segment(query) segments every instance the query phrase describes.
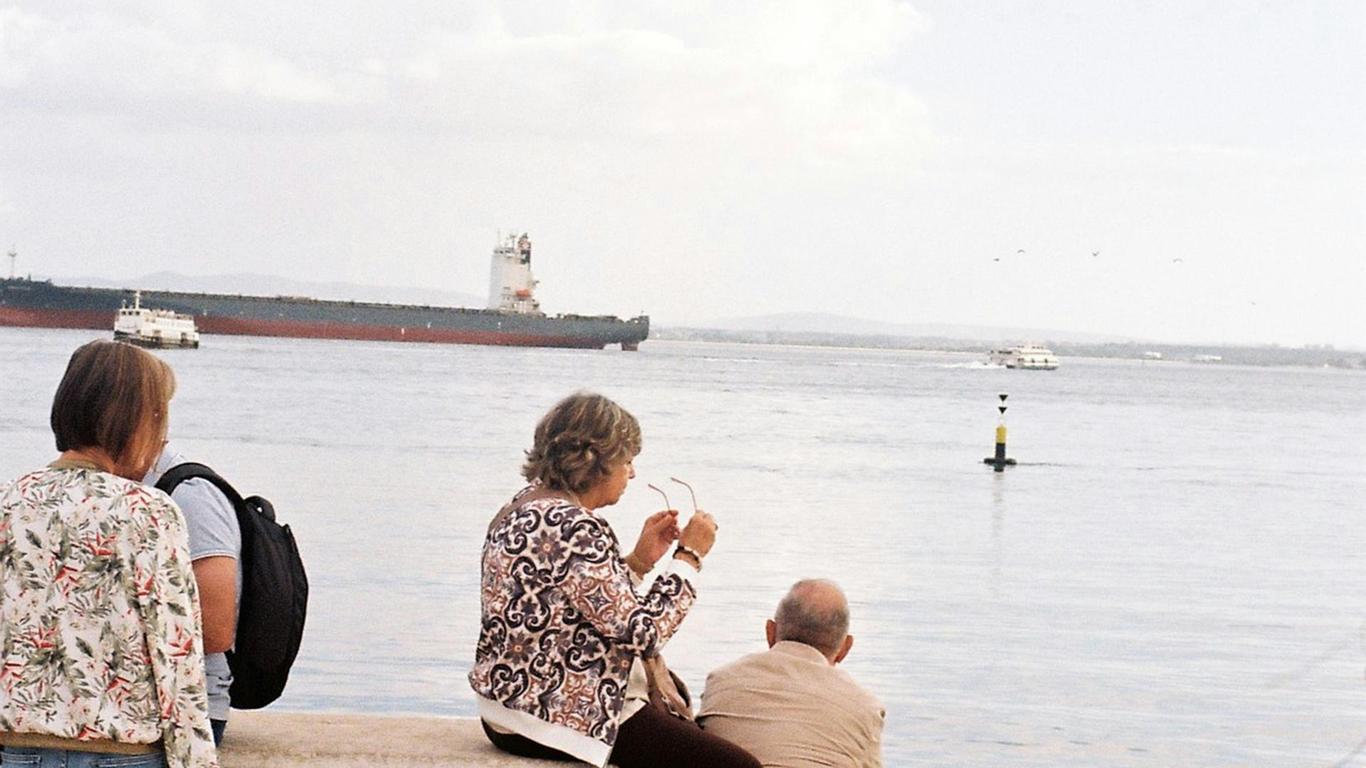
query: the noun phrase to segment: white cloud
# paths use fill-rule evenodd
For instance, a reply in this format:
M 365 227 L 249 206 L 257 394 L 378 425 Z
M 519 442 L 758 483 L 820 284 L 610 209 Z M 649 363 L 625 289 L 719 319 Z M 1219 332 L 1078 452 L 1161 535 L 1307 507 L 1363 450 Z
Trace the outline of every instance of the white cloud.
M 416 50 L 393 66 L 413 81 L 395 84 L 397 102 L 479 138 L 529 135 L 605 142 L 664 142 L 675 148 L 703 147 L 725 155 L 818 165 L 880 167 L 909 161 L 918 138 L 925 134 L 922 108 L 911 95 L 878 72 L 910 37 L 915 19 L 902 4 L 867 1 L 843 6 L 774 4 L 749 13 L 718 13 L 709 28 L 660 17 L 647 20 L 652 26 L 583 23 L 538 33 L 516 34 L 517 25 L 486 20 L 463 30 L 436 30 L 421 37 Z M 418 105 L 436 106 L 430 113 Z
M 315 72 L 300 60 L 262 46 L 242 46 L 223 39 L 184 38 L 168 20 L 111 15 L 102 10 L 59 20 L 12 8 L 0 10 L 0 84 L 36 104 L 55 103 L 93 110 L 133 111 L 151 102 L 188 98 L 249 97 L 264 102 L 337 104 L 357 101 L 365 79 L 347 70 L 324 67 Z
M 22 84 L 30 77 L 39 57 L 39 49 L 47 38 L 53 34 L 50 22 L 36 14 L 27 13 L 16 7 L 0 8 L 0 87 L 11 88 Z
M 615 143 L 623 139 L 694 144 L 827 166 L 904 164 L 924 129 L 921 105 L 877 71 L 908 43 L 917 19 L 905 5 L 879 0 L 842 4 L 765 4 L 740 14 L 718 6 L 715 23 L 703 25 L 663 8 L 642 22 L 661 26 L 583 22 L 579 14 L 566 9 L 559 27 L 529 31 L 508 13 L 475 7 L 457 19 L 464 27 L 410 25 L 385 56 L 350 57 L 344 40 L 316 49 L 307 28 L 264 44 L 235 43 L 229 29 L 216 31 L 199 15 L 115 17 L 95 11 L 60 21 L 12 10 L 2 17 L 7 45 L 0 71 L 5 86 L 36 102 L 137 114 L 149 101 L 193 99 L 206 109 L 200 119 L 220 130 L 235 124 L 215 112 L 236 112 L 247 97 L 268 123 L 271 103 L 337 107 L 326 123 L 341 131 L 409 124 L 415 129 L 486 140 L 522 135 Z M 352 19 L 358 34 L 370 29 L 365 19 Z M 596 18 L 632 17 L 602 9 Z

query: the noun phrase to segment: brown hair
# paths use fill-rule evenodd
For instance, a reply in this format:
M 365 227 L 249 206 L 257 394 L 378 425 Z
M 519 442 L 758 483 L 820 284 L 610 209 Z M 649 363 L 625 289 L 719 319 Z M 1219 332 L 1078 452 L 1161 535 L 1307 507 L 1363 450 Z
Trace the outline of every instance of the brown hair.
M 118 464 L 134 464 L 156 455 L 164 438 L 168 416 L 168 405 L 175 389 L 174 373 L 164 361 L 140 348 L 121 342 L 98 340 L 83 345 L 73 353 L 54 397 L 50 419 L 58 451 L 97 447 L 103 449 Z
M 630 413 L 606 397 L 591 392 L 579 392 L 564 398 L 541 419 L 536 428 L 533 447 L 527 452 L 522 474 L 528 481 L 540 483 L 549 488 L 580 494 L 597 484 L 616 467 L 638 454 L 641 448 L 641 436 L 638 422 Z

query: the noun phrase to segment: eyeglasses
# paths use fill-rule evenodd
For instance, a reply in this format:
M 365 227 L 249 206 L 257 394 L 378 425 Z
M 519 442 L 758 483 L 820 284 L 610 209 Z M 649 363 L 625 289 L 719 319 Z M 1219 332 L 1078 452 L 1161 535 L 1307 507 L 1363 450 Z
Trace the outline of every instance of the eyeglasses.
M 698 509 L 694 490 L 690 484 L 676 477 L 670 476 L 670 480 L 683 486 L 688 490 L 694 514 Z M 647 487 L 660 494 L 664 501 L 666 509 L 673 509 L 666 492 L 656 485 L 647 483 Z

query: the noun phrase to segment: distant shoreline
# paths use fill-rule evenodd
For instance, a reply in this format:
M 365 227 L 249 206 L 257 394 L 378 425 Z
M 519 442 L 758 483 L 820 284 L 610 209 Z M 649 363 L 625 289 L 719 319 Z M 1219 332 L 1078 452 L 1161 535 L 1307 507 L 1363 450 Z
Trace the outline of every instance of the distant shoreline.
M 1063 357 L 1137 360 L 1156 363 L 1175 362 L 1276 367 L 1281 366 L 1366 370 L 1366 351 L 1336 348 L 1330 345 L 1313 345 L 1304 347 L 1119 342 L 1089 343 L 1042 339 L 1035 339 Z M 821 347 L 904 350 L 985 354 L 991 349 L 1008 343 L 992 344 L 983 341 L 934 337 L 856 334 L 797 331 L 741 330 L 679 327 L 657 327 L 651 331 L 650 340 L 692 341 Z

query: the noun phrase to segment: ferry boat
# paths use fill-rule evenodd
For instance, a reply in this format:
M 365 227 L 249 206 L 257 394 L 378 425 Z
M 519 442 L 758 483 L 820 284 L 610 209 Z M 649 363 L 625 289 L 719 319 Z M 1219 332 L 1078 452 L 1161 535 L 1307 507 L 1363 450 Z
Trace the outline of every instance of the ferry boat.
M 991 350 L 989 354 L 989 362 L 994 365 L 999 365 L 1011 369 L 1040 370 L 1055 370 L 1059 364 L 1058 358 L 1051 350 L 1034 344 L 1027 344 L 1022 346 Z
M 287 337 L 600 349 L 614 343 L 624 350 L 636 350 L 649 333 L 649 317 L 645 315 L 624 319 L 609 315 L 545 314 L 534 294 L 537 282 L 531 272 L 532 243 L 527 234 L 502 236 L 493 249 L 488 303 L 485 309 L 317 299 L 307 297 L 236 295 L 142 289 L 141 297 L 158 308 L 192 317 L 202 333 Z M 50 281 L 10 276 L 0 279 L 0 326 L 108 329 L 109 316 L 134 299 L 135 289 L 61 286 Z
M 198 348 L 200 341 L 193 317 L 166 310 L 148 308 L 141 306 L 141 291 L 135 292 L 132 307 L 125 304 L 117 311 L 114 324 L 114 339 L 152 348 Z

